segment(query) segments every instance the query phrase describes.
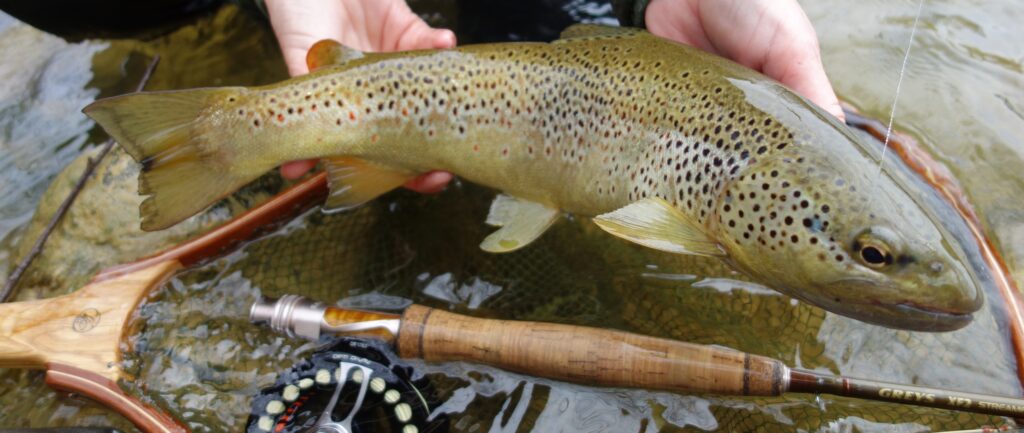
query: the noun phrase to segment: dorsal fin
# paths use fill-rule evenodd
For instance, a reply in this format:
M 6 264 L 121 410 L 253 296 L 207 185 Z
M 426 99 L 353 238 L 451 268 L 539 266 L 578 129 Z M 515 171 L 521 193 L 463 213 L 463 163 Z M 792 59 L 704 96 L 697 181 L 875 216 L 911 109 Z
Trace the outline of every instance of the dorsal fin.
M 625 27 L 596 24 L 575 24 L 566 28 L 560 35 L 559 40 L 587 38 L 614 36 L 626 36 L 645 33 L 642 29 L 630 27 Z
M 334 40 L 328 39 L 324 39 L 319 41 L 313 45 L 307 53 L 306 60 L 309 70 L 313 71 L 321 67 L 339 65 L 364 56 L 363 52 L 348 47 Z

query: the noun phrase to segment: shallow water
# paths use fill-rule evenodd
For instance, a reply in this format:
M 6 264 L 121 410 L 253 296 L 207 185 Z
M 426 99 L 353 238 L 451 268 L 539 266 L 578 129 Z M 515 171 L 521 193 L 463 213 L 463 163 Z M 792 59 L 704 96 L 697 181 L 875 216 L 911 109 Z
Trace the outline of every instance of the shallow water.
M 237 431 L 245 420 L 251 395 L 314 345 L 269 334 L 246 324 L 247 307 L 258 294 L 303 293 L 325 301 L 365 307 L 394 308 L 415 302 L 480 316 L 555 321 L 623 329 L 701 343 L 718 344 L 782 359 L 791 365 L 882 379 L 1005 394 L 1021 393 L 1002 331 L 987 309 L 967 328 L 950 334 L 922 334 L 874 327 L 826 313 L 750 283 L 710 260 L 666 258 L 611 240 L 585 222 L 561 223 L 535 246 L 511 255 L 485 255 L 475 247 L 487 230 L 482 224 L 491 192 L 458 185 L 438 196 L 424 197 L 401 191 L 356 212 L 326 216 L 315 211 L 225 257 L 179 275 L 138 311 L 140 331 L 131 337 L 136 349 L 125 367 L 139 378 L 123 388 L 175 414 L 196 431 Z M 1016 273 L 1023 269 L 1013 241 L 1021 235 L 1018 197 L 1024 123 L 1021 106 L 1024 52 L 1017 24 L 1024 16 L 1019 6 L 962 2 L 925 5 L 895 122 L 898 129 L 912 132 L 958 175 Z M 694 430 L 919 431 L 973 427 L 1003 420 L 833 398 L 740 399 L 589 388 L 509 374 L 490 368 L 465 364 L 415 365 L 435 382 L 443 401 L 435 412 L 449 414 L 454 431 L 667 431 Z M 259 22 L 230 8 L 167 36 L 140 45 L 130 42 L 69 44 L 0 20 L 0 46 L 25 45 L 12 28 L 47 44 L 37 51 L 101 53 L 104 63 L 133 50 L 166 54 L 150 89 L 268 82 L 283 75 L 271 37 Z M 804 4 L 821 37 L 826 67 L 841 96 L 877 118 L 886 118 L 917 2 L 864 3 L 855 7 L 836 2 Z M 9 254 L 46 184 L 89 138 L 87 122 L 75 110 L 47 110 L 39 93 L 12 93 L 0 101 L 10 107 L 0 119 L 28 119 L 46 114 L 65 120 L 46 134 L 25 134 L 40 139 L 31 143 L 5 138 L 0 168 L 31 166 L 9 179 L 22 196 L 10 198 L 6 182 L 3 198 L 21 206 L 3 206 L 2 254 Z M 123 420 L 87 401 L 59 396 L 42 387 L 40 373 L 0 372 L 0 426 L 113 425 L 130 430 Z M 67 292 L 99 267 L 125 261 L 171 239 L 147 239 L 133 250 L 115 245 L 92 266 L 64 267 L 79 277 L 47 278 L 47 268 L 64 256 L 36 268 L 23 298 Z M 67 55 L 79 62 L 76 85 L 56 90 L 84 99 L 133 86 L 132 78 L 98 67 L 100 57 Z M 45 77 L 50 60 L 18 64 L 12 75 Z M 451 5 L 419 2 L 433 23 L 444 23 Z M 133 207 L 102 212 L 132 216 Z

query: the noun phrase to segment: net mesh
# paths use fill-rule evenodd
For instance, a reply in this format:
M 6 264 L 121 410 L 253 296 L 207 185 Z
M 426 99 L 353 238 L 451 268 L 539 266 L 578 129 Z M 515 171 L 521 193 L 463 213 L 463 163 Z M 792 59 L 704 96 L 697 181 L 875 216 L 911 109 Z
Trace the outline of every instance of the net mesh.
M 781 359 L 789 365 L 854 376 L 1013 395 L 1019 391 L 1006 341 L 991 313 L 983 312 L 969 327 L 952 333 L 934 334 L 890 330 L 835 316 L 746 281 L 714 260 L 667 256 L 635 247 L 603 234 L 587 220 L 561 222 L 534 245 L 512 254 L 494 255 L 481 252 L 477 245 L 489 229 L 482 223 L 493 192 L 461 184 L 436 197 L 399 192 L 352 212 L 327 215 L 315 210 L 230 255 L 181 274 L 140 310 L 132 365 L 138 380 L 123 385 L 190 423 L 195 431 L 233 431 L 247 418 L 249 396 L 272 382 L 275 374 L 315 348 L 313 344 L 290 340 L 247 324 L 244 313 L 257 295 L 302 294 L 328 303 L 379 309 L 398 309 L 413 302 L 481 317 L 552 321 L 618 329 L 705 344 L 716 344 Z M 458 363 L 437 365 L 416 364 L 432 380 L 443 404 L 434 410 L 452 418 L 452 431 L 678 431 L 701 430 L 740 431 L 943 431 L 1006 424 L 1009 420 L 938 410 L 829 397 L 734 398 L 592 388 L 512 374 L 488 367 Z

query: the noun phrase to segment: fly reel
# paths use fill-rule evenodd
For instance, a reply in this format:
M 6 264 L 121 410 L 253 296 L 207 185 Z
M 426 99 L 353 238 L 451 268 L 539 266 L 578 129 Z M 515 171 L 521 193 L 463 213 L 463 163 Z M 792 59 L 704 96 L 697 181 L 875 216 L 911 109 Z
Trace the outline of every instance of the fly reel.
M 433 393 L 426 379 L 412 380 L 410 367 L 400 361 L 382 341 L 355 338 L 340 338 L 326 349 L 320 351 L 281 374 L 274 385 L 264 389 L 255 397 L 246 433 L 434 433 L 447 431 L 447 420 L 444 416 L 430 419 L 430 411 L 435 402 L 431 400 Z

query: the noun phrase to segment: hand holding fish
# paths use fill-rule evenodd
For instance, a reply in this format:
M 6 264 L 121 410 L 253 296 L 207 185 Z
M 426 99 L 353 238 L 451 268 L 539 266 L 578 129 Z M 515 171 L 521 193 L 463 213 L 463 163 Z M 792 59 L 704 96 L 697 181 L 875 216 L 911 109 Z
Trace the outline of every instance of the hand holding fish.
M 450 30 L 432 28 L 410 10 L 403 0 L 334 1 L 308 0 L 267 0 L 266 5 L 289 72 L 293 76 L 307 74 L 306 53 L 312 45 L 321 39 L 333 39 L 353 48 L 371 52 L 450 48 L 456 46 L 455 34 Z M 449 172 L 429 172 L 410 181 L 406 186 L 417 191 L 427 193 L 440 191 L 453 178 Z M 292 179 L 300 177 L 316 165 L 316 160 L 303 160 L 286 163 L 281 168 L 282 176 Z
M 814 102 L 840 119 L 845 119 L 842 110 L 823 68 L 817 36 L 808 18 L 795 0 L 651 0 L 645 12 L 645 24 L 651 33 L 723 56 L 775 79 Z

